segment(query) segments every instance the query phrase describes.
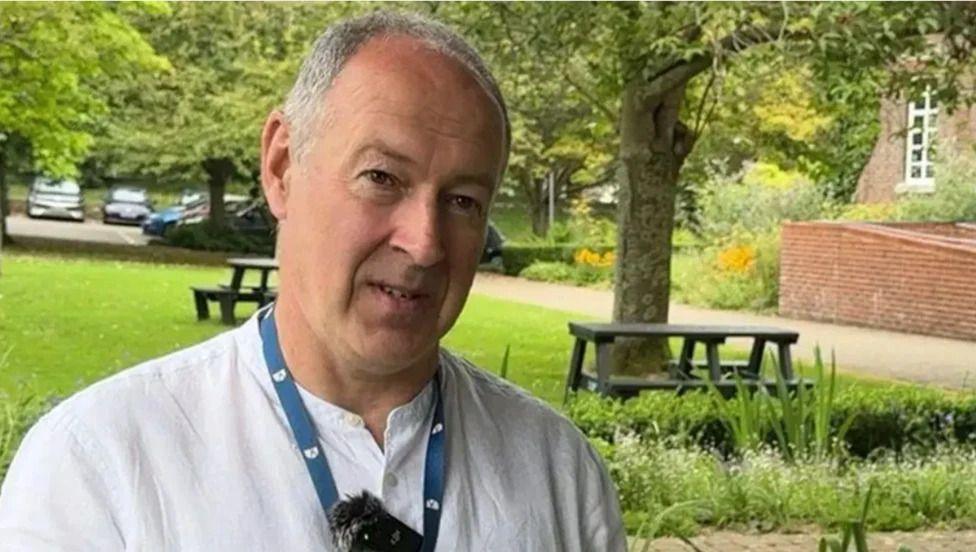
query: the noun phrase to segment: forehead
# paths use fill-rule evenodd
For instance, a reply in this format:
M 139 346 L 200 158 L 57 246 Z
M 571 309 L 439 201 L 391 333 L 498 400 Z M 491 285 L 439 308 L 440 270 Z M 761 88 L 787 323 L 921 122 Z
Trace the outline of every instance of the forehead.
M 501 109 L 475 77 L 458 61 L 433 49 L 417 39 L 400 36 L 384 36 L 369 40 L 348 60 L 324 98 L 327 108 L 326 124 L 334 130 L 384 132 L 400 126 L 475 147 L 484 152 L 498 150 L 499 158 L 503 147 L 503 133 Z

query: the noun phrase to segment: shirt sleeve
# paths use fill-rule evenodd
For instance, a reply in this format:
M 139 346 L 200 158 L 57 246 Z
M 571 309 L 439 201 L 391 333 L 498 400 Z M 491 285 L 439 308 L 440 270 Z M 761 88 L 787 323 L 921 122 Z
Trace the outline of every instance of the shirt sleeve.
M 0 488 L 0 552 L 29 550 L 33 552 L 62 551 L 88 551 L 111 552 L 125 548 L 116 513 L 116 489 L 112 483 L 105 455 L 100 453 L 97 444 L 66 411 L 55 409 L 36 424 L 25 436 Z
M 602 460 L 593 448 L 588 442 L 584 442 L 586 457 L 586 461 L 594 473 L 590 476 L 595 478 L 597 492 L 589 500 L 590 506 L 586 516 L 584 538 L 586 539 L 585 550 L 598 550 L 610 552 L 627 552 L 626 533 L 623 524 L 616 487 L 613 483 Z

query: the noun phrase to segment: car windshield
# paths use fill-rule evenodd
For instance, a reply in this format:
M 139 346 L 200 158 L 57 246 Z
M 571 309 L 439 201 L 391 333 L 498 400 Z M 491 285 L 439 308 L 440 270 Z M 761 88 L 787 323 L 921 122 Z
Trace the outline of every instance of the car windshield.
M 137 203 L 141 204 L 146 202 L 146 192 L 141 190 L 125 189 L 120 189 L 111 191 L 110 199 L 112 202 L 129 203 Z
M 46 179 L 37 179 L 34 184 L 34 190 L 39 193 L 70 195 L 75 196 L 80 194 L 80 188 L 78 184 L 69 180 L 60 180 L 58 181 Z

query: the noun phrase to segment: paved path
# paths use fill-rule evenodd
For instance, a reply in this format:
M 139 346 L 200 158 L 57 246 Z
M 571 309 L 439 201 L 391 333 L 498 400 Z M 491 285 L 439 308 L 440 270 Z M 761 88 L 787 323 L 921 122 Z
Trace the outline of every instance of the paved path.
M 831 350 L 835 351 L 838 365 L 846 371 L 863 375 L 957 388 L 976 388 L 976 342 L 956 340 L 769 316 L 733 311 L 711 310 L 671 303 L 669 320 L 674 323 L 705 324 L 741 324 L 779 326 L 799 331 L 800 340 L 794 354 L 799 359 L 812 362 L 814 345 L 819 344 L 827 360 Z M 479 273 L 474 283 L 473 292 L 495 297 L 577 313 L 584 319 L 609 321 L 612 314 L 613 292 L 531 281 L 488 273 Z
M 815 552 L 821 535 L 782 535 L 778 534 L 764 535 L 748 535 L 725 532 L 719 532 L 690 539 L 694 547 L 674 538 L 658 539 L 651 542 L 648 551 L 659 552 L 743 552 L 748 551 L 777 552 Z M 869 534 L 868 543 L 871 552 L 897 552 L 900 546 L 905 546 L 913 552 L 965 552 L 976 551 L 976 531 L 947 532 L 881 533 Z M 644 544 L 635 543 L 631 545 L 631 551 L 638 552 L 644 549 Z
M 141 234 L 141 228 L 137 226 L 107 225 L 98 220 L 88 219 L 83 223 L 65 220 L 47 219 L 32 219 L 21 215 L 7 216 L 8 232 L 15 238 L 19 236 L 118 244 L 138 246 L 146 245 L 149 241 L 149 237 Z

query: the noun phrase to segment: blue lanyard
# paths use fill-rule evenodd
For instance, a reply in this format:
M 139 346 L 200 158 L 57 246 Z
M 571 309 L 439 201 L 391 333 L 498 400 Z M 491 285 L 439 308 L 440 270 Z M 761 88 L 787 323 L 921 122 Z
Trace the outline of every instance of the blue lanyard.
M 321 504 L 326 513 L 338 500 L 338 492 L 331 471 L 318 443 L 318 437 L 282 355 L 274 322 L 273 305 L 260 317 L 260 332 L 263 344 L 264 357 L 275 389 L 302 455 Z M 440 374 L 436 372 L 434 382 L 435 410 L 428 441 L 425 465 L 423 497 L 424 527 L 422 552 L 433 552 L 438 536 L 444 487 L 444 447 L 446 428 L 444 421 L 443 406 L 440 390 Z

